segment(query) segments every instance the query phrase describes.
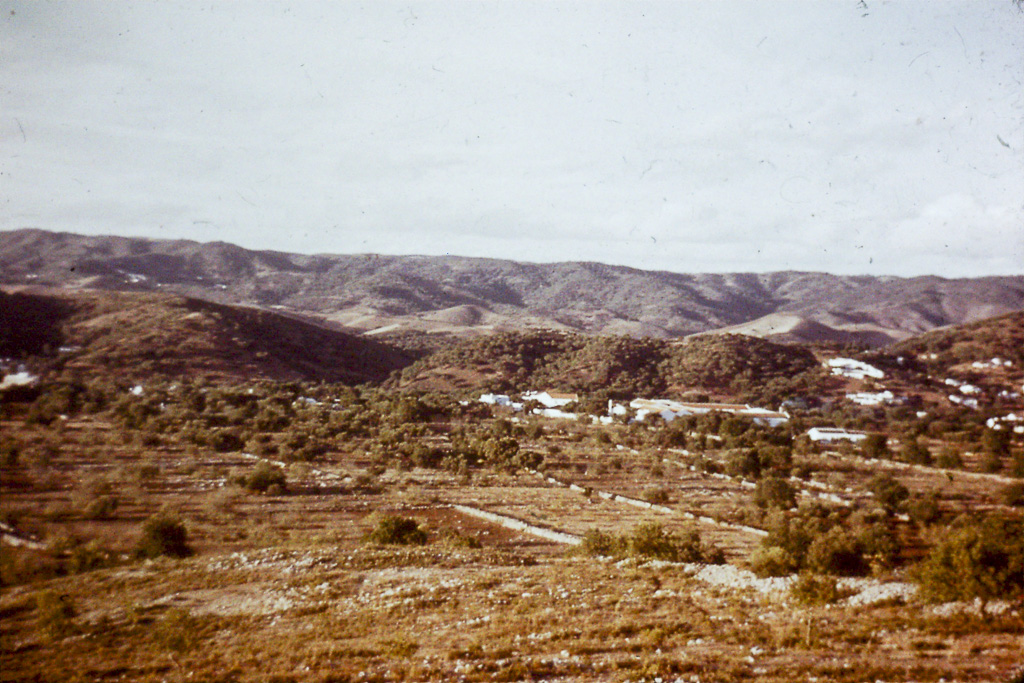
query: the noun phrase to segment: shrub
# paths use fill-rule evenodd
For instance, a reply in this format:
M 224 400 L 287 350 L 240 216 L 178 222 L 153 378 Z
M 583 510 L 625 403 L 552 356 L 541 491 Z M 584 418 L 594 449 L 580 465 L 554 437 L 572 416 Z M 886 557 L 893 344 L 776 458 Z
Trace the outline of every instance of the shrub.
M 581 552 L 591 556 L 605 556 L 620 557 L 626 554 L 629 545 L 624 538 L 595 529 L 590 529 L 585 533 L 579 548 Z
M 287 486 L 286 476 L 283 470 L 278 466 L 273 465 L 266 461 L 260 461 L 256 466 L 242 481 L 244 487 L 252 491 L 261 492 L 268 492 L 272 487 L 276 487 L 280 492 L 286 490 Z
M 959 451 L 952 447 L 946 446 L 941 449 L 935 461 L 937 467 L 945 469 L 963 469 L 963 460 Z
M 933 601 L 967 600 L 977 598 L 984 602 L 997 598 L 1009 599 L 1024 594 L 1024 528 L 1019 517 L 1006 517 L 991 515 L 981 520 L 963 516 L 954 521 L 950 528 L 943 531 L 939 539 L 922 562 L 913 569 L 912 578 L 918 583 L 923 598 Z
M 117 497 L 113 495 L 102 495 L 88 503 L 82 513 L 85 518 L 90 519 L 99 520 L 110 519 L 120 504 Z
M 161 556 L 166 556 L 182 558 L 192 555 L 193 551 L 187 541 L 187 530 L 184 524 L 175 516 L 167 512 L 162 512 L 147 519 L 143 526 L 142 536 L 137 544 L 136 551 L 137 556 L 151 558 Z
M 758 577 L 774 577 L 787 576 L 798 568 L 798 563 L 789 552 L 779 546 L 762 546 L 752 551 L 748 561 L 751 569 Z
M 702 562 L 712 564 L 720 564 L 724 562 L 724 554 L 719 548 L 703 543 L 696 527 L 690 527 L 680 535 L 675 534 L 656 523 L 645 523 L 637 526 L 626 536 L 620 536 L 592 529 L 586 533 L 580 546 L 580 551 L 588 555 L 617 557 L 634 556 L 676 562 Z
M 662 487 L 649 487 L 643 491 L 642 496 L 643 500 L 653 504 L 664 504 L 670 502 L 670 496 L 669 489 Z
M 860 575 L 866 573 L 867 565 L 864 559 L 861 547 L 856 538 L 841 526 L 834 526 L 825 533 L 814 540 L 808 549 L 807 556 L 807 566 L 812 570 L 820 574 L 851 575 Z
M 790 587 L 790 595 L 797 603 L 810 606 L 836 603 L 842 596 L 834 577 L 820 576 L 807 572 L 800 574 Z
M 379 544 L 412 545 L 424 545 L 427 541 L 427 533 L 421 529 L 415 520 L 398 516 L 386 515 L 379 518 L 375 529 L 364 538 L 368 542 Z
M 907 442 L 900 451 L 900 460 L 912 464 L 924 465 L 928 466 L 932 464 L 933 460 L 928 448 L 915 438 Z
M 941 512 L 939 504 L 939 496 L 934 492 L 929 492 L 923 496 L 917 497 L 907 503 L 905 507 L 910 518 L 916 523 L 921 526 L 926 526 L 934 523 L 940 518 Z
M 754 500 L 758 507 L 788 509 L 794 507 L 796 503 L 796 494 L 792 486 L 784 479 L 776 477 L 768 477 L 758 482 L 754 494 Z
M 1024 507 L 1024 483 L 1015 483 L 1007 486 L 1003 489 L 1000 496 L 1003 504 L 1018 507 Z
M 888 512 L 893 513 L 900 509 L 909 496 L 909 490 L 902 484 L 888 473 L 879 473 L 868 482 L 867 487 L 875 496 L 880 505 Z
M 876 459 L 884 459 L 889 457 L 890 453 L 887 443 L 887 439 L 885 435 L 876 433 L 872 433 L 862 440 L 860 444 L 860 450 L 862 455 L 867 458 Z

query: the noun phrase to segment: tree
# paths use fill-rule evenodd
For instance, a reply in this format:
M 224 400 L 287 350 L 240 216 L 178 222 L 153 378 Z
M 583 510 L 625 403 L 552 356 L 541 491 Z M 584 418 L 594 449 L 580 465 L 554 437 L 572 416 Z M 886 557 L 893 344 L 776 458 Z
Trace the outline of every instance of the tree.
M 1024 526 L 1019 517 L 1005 517 L 992 515 L 980 520 L 963 516 L 954 521 L 950 528 L 944 531 L 925 559 L 912 571 L 912 578 L 918 583 L 923 597 L 935 602 L 980 598 L 984 615 L 986 602 L 993 599 L 1024 596 Z
M 899 510 L 910 495 L 908 489 L 891 475 L 887 473 L 879 473 L 869 481 L 867 487 L 875 496 L 880 505 L 889 513 L 894 513 Z
M 784 479 L 777 477 L 768 477 L 758 481 L 754 494 L 754 501 L 761 508 L 771 507 L 783 509 L 788 509 L 794 507 L 796 503 L 796 493 L 792 486 Z
M 142 536 L 136 548 L 136 552 L 139 556 L 151 558 L 161 556 L 180 557 L 187 557 L 193 554 L 193 550 L 188 544 L 186 527 L 176 516 L 167 512 L 162 512 L 147 519 L 143 526 Z
M 398 516 L 386 515 L 379 519 L 375 529 L 366 536 L 365 540 L 372 543 L 402 545 L 424 545 L 427 541 L 427 535 L 415 520 Z
M 864 457 L 874 459 L 885 459 L 889 457 L 890 453 L 885 435 L 877 433 L 873 433 L 867 435 L 861 442 L 860 447 L 861 453 Z

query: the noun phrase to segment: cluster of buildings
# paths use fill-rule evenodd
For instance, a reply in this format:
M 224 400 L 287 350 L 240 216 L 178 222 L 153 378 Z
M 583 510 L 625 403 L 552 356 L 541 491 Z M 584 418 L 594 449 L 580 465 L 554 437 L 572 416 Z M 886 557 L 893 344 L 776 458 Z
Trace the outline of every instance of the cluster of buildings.
M 674 400 L 637 398 L 626 404 L 609 401 L 607 414 L 596 419 L 602 423 L 611 425 L 616 419 L 631 413 L 636 421 L 642 422 L 650 416 L 655 415 L 668 422 L 680 417 L 706 414 L 712 412 L 721 412 L 752 419 L 756 423 L 774 427 L 787 421 L 789 417 L 786 413 L 740 404 L 679 402 Z M 521 412 L 533 401 L 542 406 L 533 408 L 532 413 L 548 417 L 574 419 L 579 415 L 562 409 L 580 400 L 577 394 L 544 391 L 523 393 L 517 402 L 509 396 L 501 394 L 483 394 L 478 401 L 486 404 L 506 407 L 515 412 Z

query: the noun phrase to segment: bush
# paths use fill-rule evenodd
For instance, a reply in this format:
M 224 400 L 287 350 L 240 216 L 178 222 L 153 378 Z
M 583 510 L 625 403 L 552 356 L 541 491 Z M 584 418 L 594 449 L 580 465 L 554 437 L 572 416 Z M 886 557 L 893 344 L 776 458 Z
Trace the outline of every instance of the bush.
M 768 477 L 758 482 L 754 494 L 754 501 L 760 508 L 769 508 L 790 509 L 796 505 L 796 493 L 787 480 L 776 477 Z
M 580 551 L 588 555 L 617 557 L 634 556 L 676 562 L 702 562 L 712 564 L 720 564 L 724 562 L 724 554 L 719 548 L 702 543 L 697 527 L 690 527 L 679 536 L 665 529 L 658 523 L 645 523 L 637 526 L 626 536 L 619 536 L 592 529 L 586 533 L 580 546 Z
M 862 440 L 860 444 L 860 450 L 863 457 L 874 459 L 885 459 L 889 457 L 890 453 L 885 435 L 876 433 L 872 433 Z
M 947 446 L 942 448 L 937 457 L 935 463 L 937 467 L 945 469 L 963 469 L 963 460 L 959 451 L 952 447 Z
M 926 526 L 934 523 L 940 518 L 941 514 L 938 495 L 934 492 L 930 492 L 922 496 L 916 497 L 906 504 L 907 513 L 914 522 L 921 526 Z
M 424 545 L 427 541 L 427 535 L 415 520 L 398 516 L 385 515 L 379 519 L 375 528 L 364 538 L 368 542 L 379 544 L 410 545 Z
M 602 556 L 619 557 L 627 555 L 628 543 L 624 538 L 595 529 L 590 529 L 585 534 L 579 547 L 580 551 L 587 555 L 594 556 Z
M 868 482 L 867 487 L 874 495 L 879 504 L 888 512 L 893 513 L 900 509 L 909 496 L 909 490 L 902 484 L 888 473 L 879 473 Z
M 670 496 L 669 489 L 662 487 L 649 487 L 644 490 L 642 494 L 643 500 L 652 504 L 665 504 L 670 502 Z
M 193 551 L 187 541 L 187 530 L 184 524 L 175 516 L 166 512 L 162 512 L 147 519 L 143 526 L 143 532 L 136 548 L 136 555 L 151 558 L 161 556 L 166 556 L 182 558 L 192 555 Z
M 1007 486 L 1003 489 L 1000 497 L 1004 505 L 1019 507 L 1024 507 L 1024 483 L 1015 483 Z
M 286 475 L 281 468 L 266 461 L 260 461 L 252 471 L 242 479 L 243 486 L 249 490 L 263 493 L 269 491 L 273 487 L 277 490 L 282 492 L 287 489 Z
M 929 449 L 919 441 L 915 439 L 907 442 L 900 451 L 900 460 L 907 463 L 930 466 L 933 461 Z
M 864 574 L 867 569 L 867 564 L 863 556 L 862 549 L 856 538 L 841 526 L 835 526 L 814 540 L 808 549 L 807 556 L 807 566 L 812 570 L 820 574 L 830 574 L 847 576 Z
M 798 563 L 788 551 L 778 546 L 761 546 L 752 552 L 748 561 L 752 571 L 759 577 L 774 577 L 787 576 L 798 568 Z
M 980 520 L 962 516 L 943 532 L 924 560 L 914 568 L 912 575 L 925 599 L 938 602 L 979 598 L 984 602 L 996 598 L 1010 599 L 1024 595 L 1024 526 L 1019 517 L 1005 517 L 992 515 Z
M 835 578 L 826 576 L 818 576 L 804 571 L 790 587 L 790 595 L 797 603 L 810 606 L 817 605 L 831 604 L 836 602 L 843 596 L 838 587 Z

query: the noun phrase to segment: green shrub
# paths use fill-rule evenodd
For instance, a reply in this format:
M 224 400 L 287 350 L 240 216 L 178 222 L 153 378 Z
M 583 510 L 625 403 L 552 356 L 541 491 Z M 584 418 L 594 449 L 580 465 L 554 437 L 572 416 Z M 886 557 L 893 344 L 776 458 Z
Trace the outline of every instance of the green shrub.
M 136 547 L 136 555 L 151 558 L 161 556 L 166 556 L 182 558 L 193 554 L 193 549 L 188 545 L 186 525 L 175 516 L 167 512 L 162 512 L 147 519 L 143 526 L 142 535 Z
M 365 540 L 372 543 L 381 544 L 410 545 L 424 545 L 427 541 L 427 533 L 421 529 L 415 520 L 398 516 L 386 515 L 379 518 L 374 530 L 365 536 Z
M 909 517 L 916 523 L 921 526 L 925 526 L 933 524 L 940 518 L 941 514 L 938 495 L 934 492 L 930 492 L 922 496 L 916 497 L 905 505 Z
M 665 504 L 670 502 L 670 494 L 669 489 L 662 487 L 648 487 L 642 493 L 642 498 L 647 502 L 654 504 Z
M 916 439 L 908 441 L 903 447 L 900 452 L 900 460 L 907 463 L 930 466 L 933 460 L 929 450 L 926 446 Z
M 874 459 L 887 459 L 890 455 L 887 439 L 885 435 L 876 433 L 866 435 L 868 436 L 860 441 L 860 452 L 863 457 Z
M 703 543 L 696 527 L 689 527 L 680 535 L 675 534 L 656 523 L 644 523 L 636 526 L 628 535 L 622 536 L 591 529 L 584 536 L 579 551 L 592 556 L 624 557 L 628 556 L 648 558 L 676 562 L 702 562 L 712 564 L 720 564 L 724 562 L 724 553 L 717 547 Z
M 273 488 L 278 491 L 285 491 L 287 488 L 287 482 L 285 473 L 281 468 L 266 461 L 260 461 L 256 466 L 242 481 L 244 487 L 252 491 L 264 493 L 269 491 Z
M 820 576 L 807 572 L 802 572 L 790 587 L 790 595 L 797 603 L 809 606 L 831 604 L 836 602 L 844 596 L 839 589 L 835 578 L 830 576 Z
M 798 563 L 789 552 L 779 546 L 762 546 L 755 549 L 751 554 L 748 561 L 751 569 L 758 577 L 774 577 L 787 576 L 798 568 Z
M 855 537 L 842 527 L 837 525 L 831 528 L 824 534 L 815 538 L 808 549 L 807 556 L 807 565 L 811 570 L 820 574 L 830 574 L 847 576 L 864 574 L 868 568 L 860 545 Z
M 604 532 L 597 529 L 590 529 L 584 535 L 578 550 L 589 556 L 601 556 L 620 557 L 626 555 L 629 545 L 623 537 Z
M 887 473 L 879 473 L 868 482 L 867 487 L 874 495 L 878 503 L 888 512 L 893 513 L 901 509 L 904 503 L 909 497 L 909 490 L 891 475 Z
M 1019 517 L 991 515 L 981 520 L 965 516 L 958 517 L 948 529 L 944 529 L 924 560 L 916 566 L 911 574 L 925 599 L 938 602 L 979 598 L 983 601 L 1000 598 L 1009 599 L 1024 595 L 1024 525 Z
M 766 477 L 758 482 L 754 492 L 754 501 L 760 508 L 769 508 L 790 509 L 796 505 L 796 492 L 787 480 L 777 477 Z

